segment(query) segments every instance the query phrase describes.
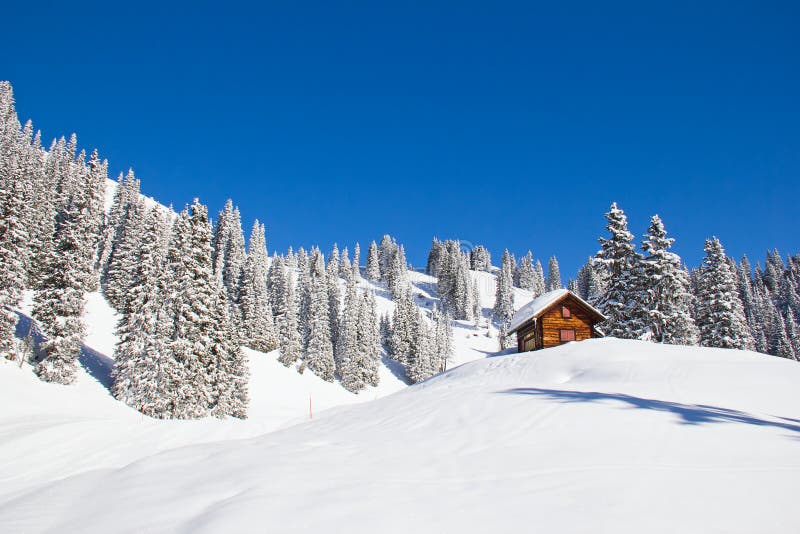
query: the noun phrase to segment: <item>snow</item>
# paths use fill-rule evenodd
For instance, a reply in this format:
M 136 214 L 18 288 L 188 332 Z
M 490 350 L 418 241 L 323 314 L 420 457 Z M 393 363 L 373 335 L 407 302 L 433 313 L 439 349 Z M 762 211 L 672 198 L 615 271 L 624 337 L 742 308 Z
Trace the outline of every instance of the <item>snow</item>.
M 274 430 L 256 415 L 248 421 L 155 421 L 144 419 L 80 380 L 77 386 L 44 385 L 30 373 L 6 363 L 0 369 L 0 521 L 5 532 L 326 532 L 496 532 L 547 531 L 565 533 L 602 532 L 799 532 L 800 518 L 794 508 L 799 467 L 800 407 L 795 398 L 800 369 L 794 362 L 742 351 L 651 344 L 600 338 L 537 352 L 482 358 L 378 400 L 315 413 L 313 420 Z M 259 355 L 254 367 L 272 365 L 269 356 Z M 299 381 L 312 378 L 285 369 Z

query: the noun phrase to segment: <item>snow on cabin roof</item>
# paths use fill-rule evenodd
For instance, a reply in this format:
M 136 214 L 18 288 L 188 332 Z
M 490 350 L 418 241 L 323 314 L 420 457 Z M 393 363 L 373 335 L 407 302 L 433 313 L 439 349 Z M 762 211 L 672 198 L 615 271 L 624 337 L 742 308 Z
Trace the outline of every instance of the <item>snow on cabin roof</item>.
M 602 318 L 602 314 L 593 307 L 578 296 L 567 289 L 558 289 L 545 293 L 536 298 L 518 310 L 513 317 L 507 330 L 507 334 L 511 334 L 530 320 L 537 317 L 545 310 L 568 294 L 572 296 L 591 310 L 593 310 Z

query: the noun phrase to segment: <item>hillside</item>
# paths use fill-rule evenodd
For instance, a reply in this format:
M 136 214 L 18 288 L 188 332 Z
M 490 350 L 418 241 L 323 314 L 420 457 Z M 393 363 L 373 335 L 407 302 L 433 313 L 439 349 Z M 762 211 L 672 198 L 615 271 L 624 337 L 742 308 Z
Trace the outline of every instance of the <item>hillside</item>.
M 798 532 L 800 520 L 792 511 L 800 462 L 797 452 L 800 421 L 796 392 L 800 371 L 792 362 L 741 351 L 678 347 L 608 339 L 575 343 L 531 354 L 489 357 L 466 364 L 378 401 L 321 412 L 311 421 L 266 434 L 258 421 L 147 421 L 87 388 L 49 386 L 6 365 L 0 366 L 0 402 L 15 409 L 4 411 L 0 421 L 2 470 L 0 521 L 9 532 L 77 531 L 88 532 L 348 531 L 353 532 L 516 532 L 520 531 L 603 532 Z

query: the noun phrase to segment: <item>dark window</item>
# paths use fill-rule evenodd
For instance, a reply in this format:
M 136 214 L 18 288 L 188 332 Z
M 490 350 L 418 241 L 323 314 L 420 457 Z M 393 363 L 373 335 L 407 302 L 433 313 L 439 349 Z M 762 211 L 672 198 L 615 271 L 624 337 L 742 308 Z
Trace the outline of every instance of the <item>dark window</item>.
M 569 308 L 565 306 L 562 306 L 561 310 L 562 318 L 571 318 L 571 312 Z
M 575 341 L 575 329 L 560 329 L 560 341 L 563 342 Z

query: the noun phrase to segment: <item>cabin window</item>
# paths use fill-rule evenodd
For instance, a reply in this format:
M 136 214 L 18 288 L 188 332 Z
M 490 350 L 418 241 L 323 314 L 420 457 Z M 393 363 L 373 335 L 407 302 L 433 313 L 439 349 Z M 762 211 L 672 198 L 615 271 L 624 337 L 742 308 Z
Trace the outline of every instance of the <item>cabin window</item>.
M 563 342 L 575 341 L 575 329 L 560 329 L 560 341 Z
M 568 319 L 571 318 L 571 312 L 569 308 L 565 306 L 562 306 L 561 311 L 562 318 Z

